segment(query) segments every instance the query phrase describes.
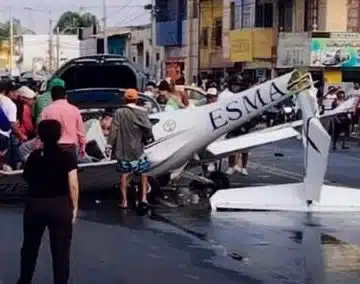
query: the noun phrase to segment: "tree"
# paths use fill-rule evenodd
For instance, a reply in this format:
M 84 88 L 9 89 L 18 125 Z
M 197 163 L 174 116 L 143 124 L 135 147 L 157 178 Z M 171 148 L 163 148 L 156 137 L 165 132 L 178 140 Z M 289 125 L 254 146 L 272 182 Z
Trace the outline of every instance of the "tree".
M 0 23 L 0 46 L 4 41 L 8 41 L 10 36 L 10 23 L 11 22 L 7 21 L 3 23 Z M 15 36 L 20 35 L 23 33 L 23 29 L 21 25 L 20 20 L 17 19 L 13 19 L 13 35 Z
M 65 11 L 60 17 L 54 29 L 55 33 L 58 27 L 60 32 L 60 33 L 65 34 L 72 35 L 76 35 L 77 33 L 78 28 L 84 27 L 85 28 L 90 27 L 95 24 L 97 25 L 98 23 L 96 16 L 90 13 L 78 14 L 80 13 L 69 11 Z

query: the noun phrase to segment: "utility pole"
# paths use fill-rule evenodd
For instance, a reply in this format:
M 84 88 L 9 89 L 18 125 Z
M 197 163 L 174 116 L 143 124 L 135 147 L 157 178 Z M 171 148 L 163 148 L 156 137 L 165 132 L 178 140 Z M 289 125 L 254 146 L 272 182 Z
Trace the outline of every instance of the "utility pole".
M 108 54 L 108 46 L 107 29 L 107 5 L 106 0 L 103 0 L 103 36 L 104 50 L 104 54 Z
M 9 23 L 9 29 L 10 27 L 9 36 L 9 43 L 10 53 L 9 64 L 9 68 L 10 74 L 12 74 L 13 68 L 13 52 L 14 48 L 13 39 L 14 35 L 13 34 L 13 23 L 12 10 L 10 6 L 9 11 L 9 18 L 10 16 Z
M 152 0 L 151 20 L 152 26 L 152 54 L 153 74 L 153 79 L 156 83 L 157 79 L 157 40 L 156 21 L 156 16 L 157 12 L 156 5 L 156 0 Z
M 156 17 L 158 10 L 156 6 L 156 0 L 152 0 L 150 4 L 144 6 L 145 10 L 150 10 L 151 16 L 151 41 L 152 45 L 151 60 L 152 70 L 151 74 L 152 79 L 156 81 L 157 79 L 157 45 L 156 38 L 157 40 L 156 21 Z
M 52 23 L 52 19 L 51 10 L 49 10 L 49 71 L 52 71 L 53 66 L 52 62 L 53 56 L 53 36 Z
M 188 14 L 189 16 L 188 17 L 189 31 L 188 36 L 189 34 L 188 47 L 188 53 L 189 59 L 188 63 L 189 63 L 187 75 L 187 80 L 186 80 L 188 83 L 194 81 L 192 80 L 193 70 L 193 31 L 194 13 L 193 15 L 194 9 L 194 5 L 197 3 L 191 2 L 191 5 L 190 10 L 188 6 L 188 10 L 189 12 Z M 196 0 L 192 0 L 194 1 Z
M 57 27 L 56 32 L 56 66 L 58 70 L 60 66 L 60 31 L 59 27 Z

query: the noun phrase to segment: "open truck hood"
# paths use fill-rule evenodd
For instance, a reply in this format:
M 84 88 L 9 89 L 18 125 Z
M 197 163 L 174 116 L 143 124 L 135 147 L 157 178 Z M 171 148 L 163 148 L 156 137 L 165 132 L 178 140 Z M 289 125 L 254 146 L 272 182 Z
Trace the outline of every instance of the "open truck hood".
M 91 88 L 89 89 L 85 89 L 67 90 L 67 96 L 68 100 L 71 104 L 75 105 L 80 109 L 88 110 L 91 109 L 107 109 L 112 110 L 120 107 L 125 105 L 125 100 L 124 96 L 125 92 L 125 89 L 111 88 Z M 157 102 L 152 98 L 143 94 L 144 93 L 139 93 L 138 104 L 148 109 L 149 113 L 157 113 L 161 111 L 161 108 Z
M 98 89 L 102 88 L 106 89 L 111 88 L 127 89 L 128 88 L 135 88 L 142 91 L 146 82 L 146 75 L 125 57 L 114 55 L 94 55 L 92 56 L 81 57 L 70 60 L 66 63 L 52 75 L 49 79 L 50 80 L 56 77 L 65 81 L 67 90 L 88 89 L 94 88 Z

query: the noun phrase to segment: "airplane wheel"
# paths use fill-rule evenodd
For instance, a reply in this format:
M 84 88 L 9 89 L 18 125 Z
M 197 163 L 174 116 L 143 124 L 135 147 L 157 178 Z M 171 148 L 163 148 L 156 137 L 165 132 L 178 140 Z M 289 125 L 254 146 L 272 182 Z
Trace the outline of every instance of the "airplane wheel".
M 156 200 L 157 197 L 161 197 L 162 192 L 161 191 L 161 187 L 159 183 L 156 179 L 152 177 L 148 177 L 149 187 L 150 185 L 151 189 L 149 193 L 148 194 L 148 202 L 151 204 L 155 204 Z
M 229 178 L 225 173 L 218 171 L 217 172 L 213 172 L 209 175 L 209 179 L 213 181 L 214 183 L 213 188 L 214 192 L 221 189 L 228 189 L 230 186 L 230 182 Z
M 189 187 L 190 191 L 200 191 L 205 188 L 204 184 L 198 181 L 194 180 L 189 183 Z
M 170 181 L 171 175 L 169 174 L 166 174 L 156 177 L 156 180 L 159 185 L 159 186 L 163 187 L 168 185 Z

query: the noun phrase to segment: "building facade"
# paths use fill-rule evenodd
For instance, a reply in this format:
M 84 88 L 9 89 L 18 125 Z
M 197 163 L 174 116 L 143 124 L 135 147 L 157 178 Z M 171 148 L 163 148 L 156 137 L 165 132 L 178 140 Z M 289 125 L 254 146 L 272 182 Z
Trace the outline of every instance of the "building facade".
M 358 81 L 360 76 L 360 64 L 358 52 L 360 46 L 359 21 L 359 0 L 339 0 L 335 1 L 327 0 L 308 0 L 304 1 L 292 0 L 287 9 L 292 11 L 292 25 L 279 23 L 279 27 L 284 26 L 286 27 L 280 31 L 277 53 L 277 72 L 281 73 L 295 67 L 307 67 L 313 74 L 314 79 L 324 84 L 339 84 L 345 81 Z M 278 11 L 283 11 L 278 5 Z M 281 4 L 280 0 L 277 4 Z
M 153 68 L 155 69 L 156 76 L 155 80 L 157 81 L 164 76 L 164 67 L 163 69 L 164 62 L 164 58 L 165 54 L 164 49 L 165 48 L 157 46 L 155 50 L 153 50 L 152 41 L 152 33 L 150 24 L 145 26 L 135 27 L 132 28 L 131 33 L 130 44 L 129 57 L 133 63 L 137 65 L 141 70 L 150 75 L 154 71 Z M 153 53 L 157 53 L 155 54 L 156 62 L 154 67 L 152 64 L 152 57 Z
M 224 51 L 224 56 L 228 56 L 233 64 L 249 76 L 254 81 L 263 80 L 272 76 L 272 72 L 274 68 L 274 60 L 276 55 L 278 15 L 276 8 L 277 2 L 273 1 L 245 0 L 236 0 L 234 1 L 224 0 L 225 5 L 227 11 L 224 15 L 225 21 L 230 23 L 228 27 L 229 33 L 223 37 L 229 37 L 229 49 Z
M 164 65 L 163 63 L 164 77 L 169 76 L 178 81 L 179 84 L 195 82 L 198 74 L 198 60 L 199 46 L 198 42 L 199 36 L 198 30 L 199 26 L 198 4 L 198 0 L 157 0 L 156 4 L 158 11 L 156 18 L 157 26 L 156 25 L 157 35 L 157 45 L 164 48 Z

